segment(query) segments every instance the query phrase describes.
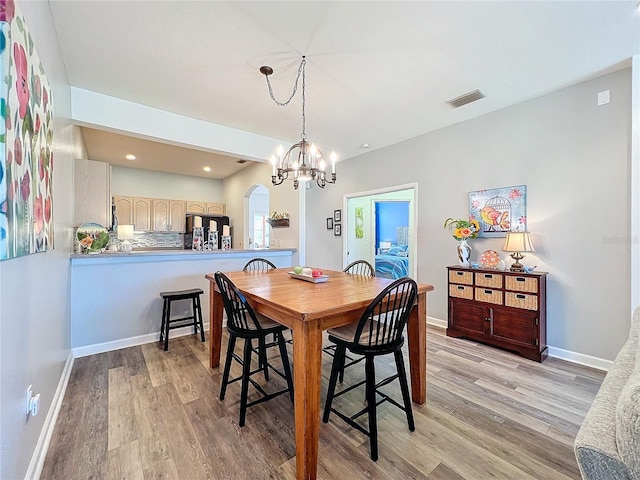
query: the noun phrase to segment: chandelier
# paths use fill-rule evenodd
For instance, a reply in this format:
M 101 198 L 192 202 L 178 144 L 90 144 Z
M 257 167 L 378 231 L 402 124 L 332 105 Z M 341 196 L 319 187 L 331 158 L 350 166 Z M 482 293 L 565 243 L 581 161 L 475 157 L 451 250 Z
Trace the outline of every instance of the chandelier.
M 300 77 L 302 77 L 302 126 L 301 141 L 291 146 L 285 153 L 281 145 L 271 158 L 272 168 L 272 185 L 279 185 L 291 176 L 293 180 L 294 188 L 298 188 L 300 182 L 311 181 L 315 180 L 319 188 L 324 188 L 327 183 L 335 183 L 336 179 L 335 164 L 337 155 L 333 151 L 330 158 L 331 166 L 331 178 L 327 178 L 327 165 L 321 150 L 316 146 L 308 141 L 306 135 L 305 98 L 306 70 L 306 60 L 304 55 L 299 66 L 292 94 L 286 102 L 279 102 L 274 96 L 269 77 L 274 71 L 270 66 L 262 66 L 259 71 L 265 75 L 271 99 L 279 106 L 287 106 L 296 94 Z

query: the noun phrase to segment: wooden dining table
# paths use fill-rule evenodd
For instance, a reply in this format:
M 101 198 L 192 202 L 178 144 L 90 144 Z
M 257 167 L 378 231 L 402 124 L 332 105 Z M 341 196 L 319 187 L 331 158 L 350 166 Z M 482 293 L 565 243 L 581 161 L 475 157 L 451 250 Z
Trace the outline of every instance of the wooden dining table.
M 296 448 L 296 479 L 301 480 L 317 479 L 317 469 L 320 417 L 320 395 L 323 331 L 335 327 L 357 322 L 365 309 L 377 295 L 394 280 L 389 279 L 348 274 L 340 271 L 323 271 L 328 277 L 327 282 L 313 283 L 291 277 L 285 267 L 266 271 L 224 272 L 243 294 L 256 311 L 292 329 L 293 335 L 294 397 Z M 418 404 L 426 403 L 426 328 L 427 294 L 434 286 L 427 284 L 418 284 L 418 300 L 411 313 L 407 326 L 407 336 L 410 366 L 411 392 L 413 401 Z M 210 281 L 210 368 L 219 367 L 220 361 L 223 320 L 223 302 L 213 274 L 208 274 L 204 277 Z

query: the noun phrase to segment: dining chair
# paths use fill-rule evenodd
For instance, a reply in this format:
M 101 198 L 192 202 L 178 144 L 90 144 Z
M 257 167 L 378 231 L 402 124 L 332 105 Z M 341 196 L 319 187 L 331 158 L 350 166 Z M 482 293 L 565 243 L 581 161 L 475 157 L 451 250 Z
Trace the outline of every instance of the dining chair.
M 412 408 L 402 350 L 404 343 L 403 332 L 411 311 L 417 300 L 417 283 L 406 276 L 388 285 L 369 305 L 357 323 L 328 330 L 329 340 L 337 346 L 332 365 L 322 422 L 327 423 L 332 412 L 349 425 L 370 437 L 370 456 L 373 461 L 378 460 L 378 442 L 376 409 L 379 404 L 388 401 L 405 412 L 410 432 L 415 430 Z M 344 365 L 347 351 L 364 356 L 365 360 L 365 380 L 335 392 L 338 376 Z M 333 399 L 351 391 L 365 383 L 365 393 L 366 407 L 358 412 L 349 416 L 332 407 Z M 376 383 L 374 358 L 390 354 L 395 355 L 396 373 Z M 403 401 L 402 405 L 379 389 L 395 380 L 399 380 Z M 368 414 L 368 430 L 354 420 L 366 413 Z M 382 400 L 377 400 L 378 395 Z
M 356 260 L 348 265 L 343 271 L 347 273 L 366 276 L 371 277 L 375 277 L 375 268 L 368 262 L 364 260 Z
M 375 277 L 375 269 L 368 261 L 359 259 L 349 264 L 343 271 L 346 273 L 370 277 Z M 340 372 L 339 382 L 342 383 L 344 378 L 344 369 L 362 361 L 364 357 L 353 358 L 347 355 L 346 359 L 349 361 Z M 323 352 L 324 352 L 331 356 L 335 356 L 336 345 L 330 345 L 323 347 Z
M 266 271 L 277 268 L 275 264 L 268 260 L 263 258 L 253 258 L 246 263 L 243 268 L 243 271 Z M 264 367 L 265 361 L 267 357 L 267 349 L 278 345 L 275 336 L 274 337 L 271 342 L 267 343 L 265 339 L 259 340 L 259 344 L 257 350 L 254 347 L 254 351 L 259 354 L 259 366 Z M 268 379 L 268 370 L 265 369 L 266 378 Z M 287 340 L 288 343 L 291 343 L 291 340 Z
M 249 261 L 244 265 L 243 270 L 246 271 L 262 271 L 269 270 L 277 268 L 272 262 L 266 259 L 262 258 L 254 258 Z
M 288 392 L 293 403 L 293 388 L 291 370 L 285 343 L 282 332 L 288 328 L 255 312 L 244 296 L 227 276 L 220 272 L 216 272 L 214 278 L 222 296 L 225 311 L 227 315 L 227 327 L 229 338 L 220 394 L 220 400 L 224 400 L 227 387 L 230 383 L 241 381 L 241 391 L 239 425 L 244 427 L 247 408 L 266 401 Z M 279 348 L 284 372 L 279 371 L 268 362 L 266 357 L 264 366 L 254 370 L 251 369 L 251 360 L 253 351 L 252 344 L 253 339 L 264 339 L 269 334 L 275 334 Z M 260 384 L 251 378 L 254 374 L 266 372 L 269 368 L 286 380 L 287 388 L 276 391 L 272 393 L 267 393 Z M 240 377 L 229 379 L 231 365 L 234 360 L 242 365 L 242 373 Z M 248 402 L 248 389 L 250 383 L 263 395 L 255 401 Z M 245 339 L 242 358 L 234 352 L 237 338 Z

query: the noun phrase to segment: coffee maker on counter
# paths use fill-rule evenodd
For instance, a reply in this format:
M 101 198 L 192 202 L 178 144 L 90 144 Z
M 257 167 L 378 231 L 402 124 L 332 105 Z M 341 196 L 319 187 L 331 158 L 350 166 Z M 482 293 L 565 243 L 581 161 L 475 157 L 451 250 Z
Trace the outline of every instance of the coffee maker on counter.
M 185 221 L 184 249 L 192 249 L 198 251 L 216 250 L 223 249 L 223 235 L 229 236 L 229 240 L 226 246 L 230 247 L 230 243 L 229 216 L 198 214 L 187 214 Z

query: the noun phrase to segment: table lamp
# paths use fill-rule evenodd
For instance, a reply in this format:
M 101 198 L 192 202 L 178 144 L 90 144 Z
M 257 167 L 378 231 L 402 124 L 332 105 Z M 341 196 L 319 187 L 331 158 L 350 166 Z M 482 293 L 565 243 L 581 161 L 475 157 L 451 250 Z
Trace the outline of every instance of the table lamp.
M 135 238 L 134 233 L 134 225 L 117 225 L 117 238 L 122 241 L 121 246 L 121 250 L 126 253 L 131 253 L 132 249 L 132 244 L 128 241 Z
M 504 245 L 502 250 L 508 252 L 515 252 L 510 255 L 516 262 L 511 265 L 510 270 L 516 272 L 524 272 L 524 266 L 519 262 L 525 256 L 520 252 L 536 252 L 532 244 L 529 232 L 507 232 L 507 234 Z

